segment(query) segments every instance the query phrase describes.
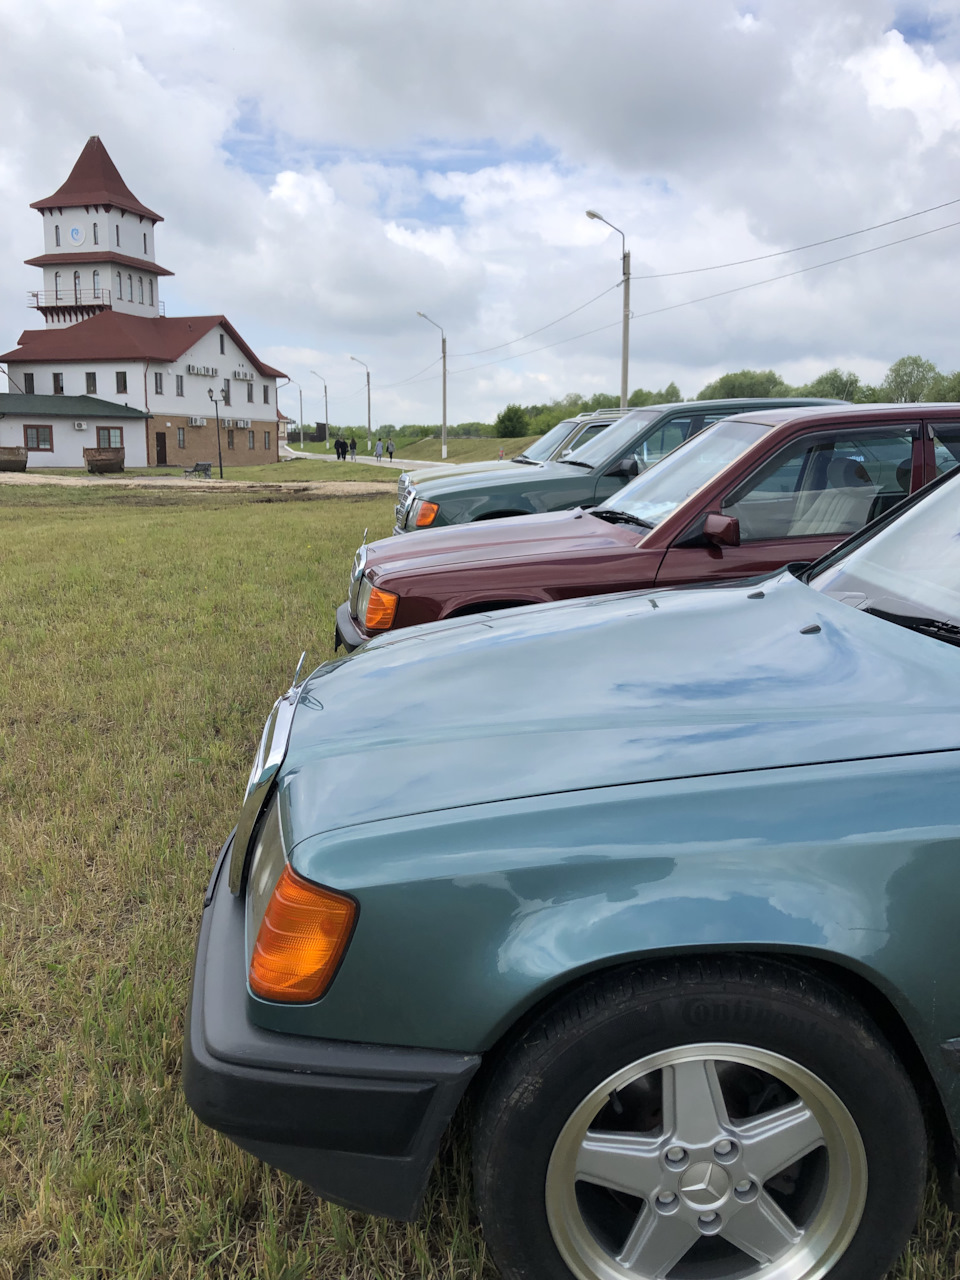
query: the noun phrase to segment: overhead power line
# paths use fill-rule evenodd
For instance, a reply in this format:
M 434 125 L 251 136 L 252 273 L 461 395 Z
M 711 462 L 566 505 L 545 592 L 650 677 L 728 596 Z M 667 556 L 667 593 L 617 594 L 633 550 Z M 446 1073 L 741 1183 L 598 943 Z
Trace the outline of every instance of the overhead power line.
M 874 253 L 904 243 L 922 238 L 960 226 L 960 220 L 944 225 L 822 262 L 805 266 L 776 276 L 715 292 L 710 294 L 657 308 L 641 313 L 631 312 L 631 319 L 645 318 L 759 287 Z M 474 371 L 540 352 L 615 327 L 619 327 L 621 322 L 617 321 L 529 350 L 458 370 L 451 370 L 452 375 Z

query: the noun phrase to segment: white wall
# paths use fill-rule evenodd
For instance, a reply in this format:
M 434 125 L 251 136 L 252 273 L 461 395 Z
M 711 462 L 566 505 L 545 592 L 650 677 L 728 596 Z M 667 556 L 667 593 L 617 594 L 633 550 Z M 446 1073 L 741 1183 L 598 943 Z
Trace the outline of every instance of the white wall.
M 53 452 L 30 451 L 28 455 L 27 470 L 46 467 L 69 468 L 84 468 L 83 449 L 97 447 L 97 425 L 122 427 L 126 467 L 147 467 L 146 426 L 144 420 L 128 419 L 110 419 L 99 422 L 92 417 L 88 419 L 87 430 L 79 431 L 74 429 L 72 419 L 59 419 L 41 415 L 34 417 L 11 414 L 0 420 L 0 446 L 24 446 L 24 425 L 52 425 Z
M 114 249 L 128 256 L 155 262 L 155 228 L 151 221 L 136 214 L 126 213 L 114 208 L 107 212 L 102 208 L 69 207 L 62 210 L 43 210 L 44 253 L 77 252 Z M 82 232 L 82 240 L 72 240 L 69 233 L 74 226 Z M 56 245 L 55 227 L 60 225 L 60 247 Z M 98 243 L 94 244 L 93 223 L 98 226 Z M 119 225 L 120 231 L 118 246 L 116 230 Z M 147 247 L 144 251 L 144 233 Z

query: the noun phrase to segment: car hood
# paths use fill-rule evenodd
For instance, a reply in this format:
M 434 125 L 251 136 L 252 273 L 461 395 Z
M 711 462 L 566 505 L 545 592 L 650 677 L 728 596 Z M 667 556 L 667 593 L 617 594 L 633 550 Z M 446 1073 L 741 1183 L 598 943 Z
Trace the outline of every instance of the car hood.
M 578 473 L 584 477 L 592 474 L 586 469 L 559 462 L 516 464 L 507 462 L 499 465 L 505 469 L 493 473 L 486 471 L 473 472 L 470 468 L 457 468 L 454 474 L 439 476 L 432 471 L 419 473 L 416 484 L 418 496 L 429 499 L 438 494 L 448 496 L 453 493 L 469 492 L 473 489 L 495 492 L 502 487 L 506 489 L 515 487 L 519 483 L 525 485 L 532 481 L 539 484 L 553 479 L 569 483 L 571 476 Z
M 288 848 L 310 835 L 361 823 L 530 796 L 649 781 L 960 748 L 960 651 L 832 600 L 786 573 L 763 582 L 598 597 L 428 624 L 368 643 L 343 660 L 327 664 L 309 676 L 296 709 L 288 752 L 280 773 L 281 811 Z
M 407 474 L 411 485 L 418 487 L 429 480 L 446 479 L 480 473 L 488 475 L 493 472 L 517 473 L 524 464 L 515 464 L 508 459 L 455 464 L 445 464 L 408 470 Z
M 527 562 L 538 557 L 565 558 L 580 551 L 615 548 L 629 552 L 647 532 L 640 527 L 603 521 L 582 512 L 567 510 L 410 532 L 402 538 L 394 537 L 382 539 L 367 546 L 366 574 L 375 584 L 387 586 L 409 573 L 458 572 L 471 565 L 488 565 L 492 562 L 519 561 Z

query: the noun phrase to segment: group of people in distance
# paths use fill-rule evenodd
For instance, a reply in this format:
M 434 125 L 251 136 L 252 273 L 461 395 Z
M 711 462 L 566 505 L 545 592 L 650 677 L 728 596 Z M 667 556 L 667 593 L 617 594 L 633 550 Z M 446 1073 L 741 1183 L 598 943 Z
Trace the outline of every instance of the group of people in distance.
M 346 460 L 349 451 L 350 461 L 356 461 L 357 445 L 353 435 L 348 442 L 338 435 L 335 440 L 335 448 L 337 460 Z M 384 446 L 382 438 L 378 438 L 375 449 L 375 456 L 377 463 L 381 462 L 384 452 Z M 395 448 L 392 438 L 387 438 L 386 449 L 388 459 L 392 461 Z

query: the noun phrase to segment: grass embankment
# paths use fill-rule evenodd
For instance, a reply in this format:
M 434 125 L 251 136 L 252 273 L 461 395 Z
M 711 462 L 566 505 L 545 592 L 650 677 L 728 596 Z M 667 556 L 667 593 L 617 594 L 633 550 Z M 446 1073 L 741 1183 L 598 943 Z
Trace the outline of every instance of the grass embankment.
M 448 462 L 462 463 L 497 460 L 502 447 L 505 459 L 516 456 L 528 446 L 541 438 L 540 436 L 501 439 L 496 437 L 448 439 Z M 417 459 L 441 462 L 441 443 L 439 439 L 426 438 L 408 442 L 400 441 L 397 445 L 397 457 Z M 302 447 L 305 451 L 322 453 L 326 450 L 323 444 L 308 442 Z
M 464 1148 L 448 1149 L 420 1220 L 411 1226 L 384 1223 L 317 1202 L 309 1191 L 264 1167 L 194 1121 L 178 1090 L 183 1017 L 203 890 L 218 846 L 233 823 L 265 714 L 305 647 L 311 664 L 332 656 L 333 610 L 344 594 L 350 561 L 366 527 L 372 538 L 389 533 L 393 512 L 388 498 L 309 501 L 290 496 L 123 490 L 8 488 L 0 499 L 0 1063 L 0 1276 L 5 1280 L 129 1280 L 228 1277 L 232 1280 L 475 1280 L 492 1275 L 469 1211 Z M 960 1275 L 957 1221 L 930 1194 L 922 1225 L 894 1274 L 899 1280 Z
M 288 686 L 301 648 L 312 665 L 332 656 L 333 611 L 345 594 L 350 563 L 366 527 L 372 538 L 390 533 L 390 498 L 299 501 L 295 496 L 127 491 L 6 488 L 0 500 L 0 1273 L 4 1280 L 223 1276 L 243 1280 L 431 1277 L 436 1280 L 485 1274 L 479 1237 L 469 1217 L 461 1153 L 452 1151 L 432 1185 L 428 1209 L 413 1227 L 381 1222 L 323 1204 L 292 1180 L 268 1170 L 192 1119 L 179 1091 L 184 1009 L 202 898 L 215 853 L 234 822 L 263 721 L 275 696 Z

